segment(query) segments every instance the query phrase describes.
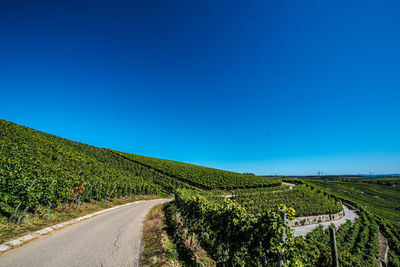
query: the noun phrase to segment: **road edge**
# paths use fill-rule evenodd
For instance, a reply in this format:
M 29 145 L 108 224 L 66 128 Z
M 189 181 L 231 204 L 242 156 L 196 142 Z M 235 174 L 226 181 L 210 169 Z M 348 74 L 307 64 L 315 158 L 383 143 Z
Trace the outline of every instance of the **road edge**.
M 10 241 L 0 244 L 0 256 L 6 252 L 12 249 L 23 245 L 55 231 L 77 223 L 88 219 L 108 212 L 113 210 L 132 205 L 140 203 L 147 200 L 139 200 L 137 201 L 131 202 L 120 205 L 105 209 L 89 214 L 76 218 L 51 226 L 41 229 L 31 233 Z

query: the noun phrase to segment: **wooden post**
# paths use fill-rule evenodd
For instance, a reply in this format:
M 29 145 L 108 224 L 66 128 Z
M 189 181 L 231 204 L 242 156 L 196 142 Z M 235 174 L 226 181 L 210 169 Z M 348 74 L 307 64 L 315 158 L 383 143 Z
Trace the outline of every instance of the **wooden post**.
M 336 243 L 335 229 L 331 226 L 330 229 L 331 245 L 332 253 L 332 257 L 333 267 L 339 267 L 338 258 L 337 248 Z
M 283 267 L 284 265 L 284 258 L 283 260 L 284 248 L 282 251 L 282 255 L 281 255 L 278 263 L 278 267 Z M 285 243 L 286 241 L 287 236 L 286 235 L 286 229 L 284 229 L 282 233 L 282 242 Z M 287 215 L 285 211 L 282 215 L 283 221 L 283 223 L 286 227 L 287 221 Z

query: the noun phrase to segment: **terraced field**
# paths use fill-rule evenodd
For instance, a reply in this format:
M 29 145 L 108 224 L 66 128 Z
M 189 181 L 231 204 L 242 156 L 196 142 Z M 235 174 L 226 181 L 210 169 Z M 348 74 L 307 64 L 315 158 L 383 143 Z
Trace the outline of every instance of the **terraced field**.
M 305 216 L 337 213 L 342 210 L 342 205 L 341 201 L 338 201 L 333 198 L 327 193 L 313 189 L 304 185 L 294 186 L 293 190 L 289 190 L 289 186 L 284 186 L 263 190 L 265 189 L 259 189 L 251 190 L 253 189 L 233 191 L 233 199 L 242 205 L 249 212 L 255 214 L 260 213 L 264 210 L 271 209 L 277 205 L 284 204 L 288 207 L 295 209 L 296 213 L 296 216 Z

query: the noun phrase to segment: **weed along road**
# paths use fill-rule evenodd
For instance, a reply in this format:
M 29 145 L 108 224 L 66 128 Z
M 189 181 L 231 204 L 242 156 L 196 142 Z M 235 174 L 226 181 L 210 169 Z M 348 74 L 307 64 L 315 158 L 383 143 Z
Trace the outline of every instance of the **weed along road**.
M 158 199 L 139 202 L 129 206 L 119 208 L 98 216 L 89 219 L 70 226 L 37 240 L 7 252 L 0 257 L 0 266 L 11 266 L 15 267 L 20 266 L 40 267 L 49 266 L 139 266 L 140 247 L 142 234 L 142 224 L 145 216 L 152 207 L 158 204 L 168 202 L 170 199 Z

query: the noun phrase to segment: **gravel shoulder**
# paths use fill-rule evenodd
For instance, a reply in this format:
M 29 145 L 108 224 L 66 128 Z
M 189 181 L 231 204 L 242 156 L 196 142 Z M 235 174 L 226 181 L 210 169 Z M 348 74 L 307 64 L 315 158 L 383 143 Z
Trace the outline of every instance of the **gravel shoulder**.
M 139 262 L 143 220 L 147 213 L 153 206 L 170 201 L 169 199 L 156 199 L 142 202 L 111 211 L 102 215 L 97 216 L 65 228 L 47 236 L 18 248 L 11 250 L 0 257 L 0 266 L 31 266 L 29 267 L 39 266 L 139 266 Z

